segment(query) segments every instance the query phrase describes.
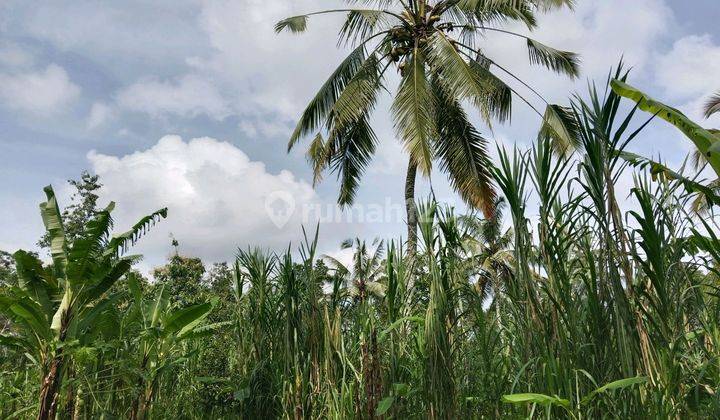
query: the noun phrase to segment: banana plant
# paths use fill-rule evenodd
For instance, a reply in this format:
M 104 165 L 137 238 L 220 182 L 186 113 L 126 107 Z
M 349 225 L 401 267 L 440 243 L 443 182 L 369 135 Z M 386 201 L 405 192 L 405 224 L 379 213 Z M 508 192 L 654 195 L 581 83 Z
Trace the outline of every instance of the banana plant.
M 45 188 L 47 200 L 40 205 L 41 214 L 50 242 L 51 264 L 47 265 L 28 252 L 20 250 L 14 254 L 18 275 L 18 284 L 10 289 L 8 294 L 0 297 L 0 313 L 12 320 L 12 329 L 0 336 L 0 344 L 18 348 L 32 359 L 40 369 L 42 380 L 40 388 L 38 419 L 55 418 L 64 371 L 68 358 L 79 345 L 79 340 L 93 321 L 102 311 L 98 310 L 110 299 L 108 292 L 113 285 L 128 272 L 138 257 L 122 255 L 155 223 L 167 215 L 167 209 L 162 209 L 143 218 L 127 232 L 111 238 L 113 202 L 84 225 L 82 232 L 71 244 L 66 237 L 62 219 L 53 188 L 49 186 Z
M 611 80 L 611 86 L 614 92 L 619 95 L 632 100 L 636 102 L 641 110 L 654 114 L 678 128 L 693 142 L 698 150 L 705 158 L 720 178 L 720 136 L 716 135 L 713 131 L 704 128 L 692 121 L 680 111 L 653 99 L 641 91 L 620 80 Z
M 130 419 L 145 419 L 150 409 L 158 389 L 159 383 L 163 373 L 188 360 L 194 352 L 186 342 L 213 334 L 218 329 L 232 323 L 230 321 L 208 324 L 203 323 L 217 301 L 207 302 L 173 310 L 170 306 L 168 293 L 164 285 L 160 287 L 154 300 L 145 301 L 136 277 L 128 277 L 128 284 L 135 301 L 128 310 L 130 315 L 129 319 L 135 320 L 139 325 L 138 346 L 141 356 L 139 363 L 139 373 L 137 381 L 137 393 L 130 414 Z
M 552 396 L 536 393 L 523 393 L 504 395 L 502 401 L 509 404 L 521 405 L 532 404 L 531 413 L 527 418 L 532 418 L 536 408 L 538 405 L 544 408 L 547 414 L 547 418 L 551 418 L 552 407 L 562 407 L 571 419 L 582 418 L 580 407 L 589 404 L 596 397 L 609 391 L 622 390 L 636 385 L 641 386 L 648 382 L 648 377 L 638 376 L 613 381 L 597 388 L 591 392 L 583 396 L 576 401 L 574 407 L 570 400 L 562 398 L 556 395 Z

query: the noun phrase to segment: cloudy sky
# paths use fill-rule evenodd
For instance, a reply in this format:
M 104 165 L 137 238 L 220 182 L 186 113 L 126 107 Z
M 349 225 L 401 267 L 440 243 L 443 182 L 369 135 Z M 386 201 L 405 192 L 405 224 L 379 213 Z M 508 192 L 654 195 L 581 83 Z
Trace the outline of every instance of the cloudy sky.
M 301 223 L 313 224 L 321 216 L 321 249 L 331 253 L 345 237 L 393 237 L 404 233 L 399 216 L 406 161 L 401 147 L 394 139 L 387 98 L 380 101 L 374 122 L 382 144 L 364 179 L 357 200 L 366 214 L 355 213 L 351 220 L 335 209 L 336 183 L 331 175 L 315 189 L 301 147 L 287 155 L 286 141 L 304 105 L 347 51 L 336 48 L 337 18 L 319 17 L 310 21 L 310 30 L 302 36 L 275 35 L 272 26 L 281 17 L 335 6 L 336 0 L 218 0 L 28 1 L 1 0 L 0 13 L 0 249 L 33 248 L 43 229 L 36 206 L 43 198 L 42 187 L 52 183 L 66 203 L 69 192 L 65 181 L 86 169 L 102 176 L 102 201 L 116 200 L 117 229 L 124 229 L 144 214 L 167 205 L 170 217 L 151 233 L 136 250 L 146 254 L 145 268 L 161 263 L 170 251 L 170 234 L 179 240 L 182 253 L 204 257 L 208 262 L 232 259 L 237 248 L 252 244 L 281 249 L 301 238 Z M 583 76 L 575 82 L 528 65 L 522 42 L 512 38 L 489 36 L 484 47 L 489 55 L 524 78 L 552 102 L 564 102 L 575 90 L 583 90 L 588 79 L 602 80 L 622 55 L 632 68 L 631 82 L 700 120 L 701 102 L 720 85 L 720 30 L 716 20 L 720 13 L 716 0 L 577 0 L 576 11 L 558 11 L 542 17 L 534 37 L 555 47 L 581 53 Z M 672 130 L 657 122 L 631 148 L 678 165 L 692 145 Z M 517 101 L 511 124 L 481 129 L 485 136 L 507 145 L 529 146 L 539 123 L 538 117 Z M 294 210 L 285 221 L 268 217 L 268 198 L 294 201 Z M 440 172 L 431 180 L 437 196 L 449 202 L 458 203 Z M 390 204 L 379 223 L 376 206 Z M 423 181 L 418 196 L 428 194 L 428 181 Z

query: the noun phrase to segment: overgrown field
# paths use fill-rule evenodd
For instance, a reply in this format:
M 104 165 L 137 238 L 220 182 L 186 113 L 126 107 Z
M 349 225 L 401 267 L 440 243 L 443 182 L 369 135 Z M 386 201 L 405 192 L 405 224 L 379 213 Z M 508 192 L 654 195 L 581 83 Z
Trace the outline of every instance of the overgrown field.
M 621 99 L 611 88 L 599 94 L 593 88 L 586 101 L 576 100 L 570 112 L 575 122 L 576 153 L 557 153 L 550 140 L 540 140 L 531 151 L 500 150 L 500 158 L 491 171 L 501 197 L 491 218 L 462 214 L 428 199 L 418 204 L 418 254 L 408 257 L 402 240 L 367 243 L 359 239 L 342 244 L 355 250 L 350 267 L 316 252 L 317 231 L 307 231 L 298 252 L 274 253 L 259 249 L 239 250 L 236 261 L 206 269 L 200 260 L 176 255 L 148 281 L 133 270 L 128 248 L 166 215 L 166 209 L 151 214 L 122 236 L 110 236 L 112 207 L 93 212 L 78 226 L 78 208 L 62 215 L 50 188 L 41 209 L 52 261 L 48 264 L 22 250 L 2 262 L 1 280 L 0 415 L 4 418 L 121 418 L 485 418 L 533 416 L 555 418 L 713 418 L 720 415 L 718 395 L 720 347 L 718 277 L 720 242 L 711 208 L 718 201 L 711 188 L 625 150 L 628 141 L 643 141 L 642 124 L 661 110 L 619 112 Z M 614 184 L 622 174 L 634 174 L 632 191 L 615 191 Z

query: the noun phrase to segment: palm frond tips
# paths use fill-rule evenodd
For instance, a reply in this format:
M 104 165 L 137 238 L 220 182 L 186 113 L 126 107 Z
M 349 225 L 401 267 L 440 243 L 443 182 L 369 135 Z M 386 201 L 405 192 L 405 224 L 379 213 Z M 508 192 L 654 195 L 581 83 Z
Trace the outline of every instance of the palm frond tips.
M 572 109 L 553 104 L 549 104 L 546 109 L 538 136 L 539 138 L 550 139 L 554 151 L 559 155 L 565 155 L 573 151 L 578 148 L 580 143 L 579 139 L 578 126 L 577 120 Z
M 493 116 L 502 122 L 509 118 L 511 106 L 511 92 L 508 86 L 492 74 L 489 70 L 489 61 L 465 60 L 452 42 L 445 35 L 438 33 L 431 38 L 429 58 L 434 70 L 443 76 L 439 79 L 448 94 L 454 98 L 470 100 L 480 111 L 485 121 L 489 124 Z
M 275 32 L 279 33 L 286 29 L 294 33 L 300 33 L 306 31 L 307 25 L 308 15 L 299 15 L 284 19 L 278 22 L 275 26 Z
M 340 31 L 339 43 L 347 42 L 351 42 L 356 40 L 365 39 L 370 36 L 378 29 L 382 28 L 387 22 L 385 11 L 379 10 L 364 9 L 362 10 L 353 10 L 349 12 L 345 21 Z
M 579 76 L 579 56 L 573 52 L 558 50 L 543 44 L 535 40 L 528 38 L 527 44 L 530 62 L 533 64 L 542 65 L 558 73 L 563 73 L 573 78 Z
M 302 115 L 288 143 L 288 151 L 303 137 L 317 130 L 325 121 L 338 98 L 349 82 L 359 70 L 366 58 L 366 54 L 364 46 L 359 46 L 348 55 L 323 85 L 308 105 Z
M 714 114 L 720 112 L 720 91 L 710 97 L 704 105 L 704 109 L 705 117 L 708 118 Z
M 470 206 L 482 210 L 487 218 L 493 215 L 496 195 L 492 183 L 492 177 L 490 171 L 491 165 L 486 146 L 487 142 L 475 129 L 468 120 L 465 113 L 458 102 L 447 97 L 438 87 L 440 101 L 437 110 L 437 123 L 439 134 L 436 143 L 436 153 L 441 161 L 441 168 L 449 174 L 450 181 L 453 187 Z
M 382 87 L 380 76 L 380 61 L 376 54 L 371 54 L 363 63 L 356 73 L 348 83 L 341 93 L 331 111 L 332 120 L 331 123 L 334 129 L 340 128 L 347 124 L 357 121 L 364 115 L 369 114 L 372 110 L 375 104 L 378 92 Z
M 367 114 L 358 120 L 339 131 L 334 131 L 328 141 L 330 149 L 328 149 L 326 158 L 330 160 L 331 170 L 336 172 L 340 181 L 340 193 L 337 201 L 341 206 L 348 205 L 353 202 L 360 180 L 375 151 L 377 143 L 377 136 L 369 123 Z
M 327 144 L 320 133 L 316 135 L 316 136 L 309 146 L 307 154 L 307 158 L 313 169 L 313 186 L 317 185 L 322 179 L 322 173 L 328 165 L 328 153 Z

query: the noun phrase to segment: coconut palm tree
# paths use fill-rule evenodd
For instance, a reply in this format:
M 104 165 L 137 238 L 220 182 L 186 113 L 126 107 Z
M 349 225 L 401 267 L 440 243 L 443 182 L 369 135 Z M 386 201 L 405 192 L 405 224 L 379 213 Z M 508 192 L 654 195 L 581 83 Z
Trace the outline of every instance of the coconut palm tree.
M 415 254 L 417 239 L 417 212 L 414 197 L 417 170 L 429 178 L 434 161 L 446 172 L 453 187 L 471 207 L 481 209 L 487 216 L 493 213 L 494 192 L 486 141 L 470 121 L 463 104 L 472 105 L 488 125 L 492 120 L 505 121 L 510 118 L 513 93 L 532 107 L 528 101 L 502 79 L 512 78 L 533 93 L 538 93 L 500 64 L 484 54 L 482 43 L 484 34 L 492 32 L 523 39 L 527 44 L 530 62 L 573 77 L 578 75 L 578 56 L 570 52 L 557 50 L 521 34 L 500 28 L 503 23 L 521 22 L 531 29 L 536 25 L 535 14 L 555 7 L 570 6 L 573 0 L 385 0 L 345 0 L 351 4 L 361 3 L 369 7 L 327 10 L 287 18 L 276 24 L 276 31 L 304 32 L 309 16 L 332 13 L 345 13 L 346 18 L 339 35 L 339 41 L 354 48 L 310 101 L 289 140 L 289 151 L 306 135 L 316 134 L 309 146 L 308 157 L 314 169 L 314 182 L 318 183 L 326 169 L 336 173 L 340 182 L 339 205 L 352 204 L 361 177 L 376 150 L 378 139 L 370 123 L 370 118 L 382 90 L 390 91 L 394 99 L 391 108 L 396 134 L 408 155 L 405 191 L 408 232 L 408 257 Z M 562 137 L 562 108 L 549 105 L 543 120 L 549 123 L 550 133 Z M 401 80 L 394 93 L 389 90 L 387 72 L 391 68 L 398 72 Z
M 352 265 L 347 265 L 332 256 L 324 255 L 324 259 L 337 279 L 343 283 L 339 286 L 343 288 L 346 296 L 351 297 L 358 303 L 362 305 L 370 297 L 383 298 L 386 286 L 382 283 L 386 272 L 383 264 L 384 246 L 383 242 L 377 239 L 373 241 L 370 247 L 363 241 L 357 238 L 355 240 L 347 239 L 341 245 L 341 249 L 349 249 L 354 247 Z M 335 291 L 335 293 L 342 293 L 342 291 Z
M 502 230 L 503 212 L 507 205 L 503 197 L 498 197 L 494 203 L 495 212 L 490 218 L 482 219 L 473 214 L 462 216 L 459 220 L 465 231 L 465 247 L 469 255 L 468 263 L 473 275 L 477 276 L 476 288 L 482 300 L 487 296 L 490 288 L 494 288 L 494 295 L 496 299 L 503 281 L 513 274 L 514 258 L 511 249 L 514 233 L 512 229 Z

